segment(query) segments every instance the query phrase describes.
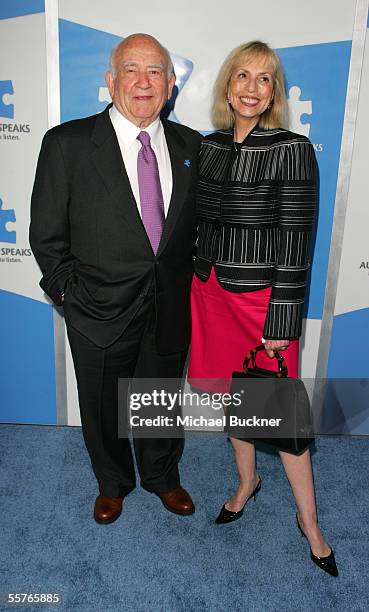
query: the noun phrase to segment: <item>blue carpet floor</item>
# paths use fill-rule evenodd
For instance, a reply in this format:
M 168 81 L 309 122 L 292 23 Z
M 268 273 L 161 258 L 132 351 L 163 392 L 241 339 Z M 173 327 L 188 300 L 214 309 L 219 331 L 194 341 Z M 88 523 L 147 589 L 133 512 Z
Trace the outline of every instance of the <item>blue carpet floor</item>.
M 250 502 L 243 518 L 230 526 L 216 526 L 212 521 L 237 482 L 230 446 L 221 434 L 188 434 L 181 466 L 182 482 L 192 494 L 197 507 L 196 513 L 189 517 L 179 517 L 166 511 L 156 497 L 138 488 L 125 499 L 123 516 L 110 526 L 99 526 L 92 520 L 92 508 L 97 491 L 79 428 L 68 428 L 2 425 L 0 429 L 1 557 L 1 592 L 61 592 L 64 603 L 55 606 L 22 604 L 1 609 L 107 612 L 229 612 L 269 611 L 314 612 L 337 610 L 355 612 L 368 610 L 369 528 L 369 502 L 368 439 L 319 439 L 313 456 L 320 521 L 323 530 L 335 551 L 341 577 L 334 579 L 317 569 L 310 560 L 307 542 L 300 537 L 295 526 L 293 499 L 278 457 L 266 452 L 258 452 L 258 469 L 263 478 L 263 486 L 255 504 Z

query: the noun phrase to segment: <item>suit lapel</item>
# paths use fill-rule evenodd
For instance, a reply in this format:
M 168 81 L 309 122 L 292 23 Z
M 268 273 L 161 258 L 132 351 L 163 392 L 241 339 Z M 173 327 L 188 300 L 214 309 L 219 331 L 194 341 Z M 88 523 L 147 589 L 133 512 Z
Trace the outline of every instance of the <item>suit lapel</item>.
M 92 156 L 92 160 L 110 195 L 116 203 L 117 213 L 123 217 L 132 230 L 137 233 L 145 249 L 152 252 L 152 248 L 140 216 L 121 154 L 119 144 L 109 116 L 110 104 L 104 111 L 97 116 L 95 126 L 91 138 L 95 146 Z M 169 239 L 177 221 L 187 194 L 192 172 L 190 166 L 186 164 L 186 144 L 170 122 L 163 119 L 162 121 L 171 162 L 173 183 L 171 199 L 157 255 L 163 251 Z
M 121 154 L 119 144 L 113 127 L 110 120 L 109 111 L 110 106 L 97 116 L 94 130 L 91 138 L 95 146 L 92 156 L 92 160 L 96 168 L 104 183 L 107 190 L 116 203 L 117 211 L 125 220 L 132 230 L 139 234 L 139 236 L 146 248 L 152 251 L 150 242 L 147 235 L 140 216 Z
M 158 255 L 163 251 L 168 241 L 177 221 L 187 195 L 189 185 L 192 172 L 190 167 L 186 163 L 186 147 L 185 142 L 180 136 L 170 122 L 163 119 L 162 121 L 171 162 L 173 185 L 171 199 L 158 251 Z

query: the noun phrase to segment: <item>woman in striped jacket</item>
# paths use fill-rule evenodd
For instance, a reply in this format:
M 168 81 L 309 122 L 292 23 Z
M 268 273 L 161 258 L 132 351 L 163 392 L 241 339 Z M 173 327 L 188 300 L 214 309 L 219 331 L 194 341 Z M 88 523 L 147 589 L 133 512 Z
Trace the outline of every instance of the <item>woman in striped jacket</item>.
M 317 167 L 313 146 L 307 138 L 284 129 L 286 106 L 283 71 L 279 58 L 266 44 L 256 41 L 236 47 L 225 61 L 216 80 L 213 110 L 213 122 L 220 130 L 205 137 L 200 152 L 198 194 L 198 237 L 192 293 L 192 334 L 189 379 L 207 379 L 207 388 L 211 387 L 211 379 L 230 379 L 233 371 L 239 369 L 246 351 L 264 340 L 266 350 L 260 353 L 261 366 L 270 369 L 275 350 L 283 350 L 290 376 L 298 377 L 298 340 L 300 336 L 309 262 L 309 255 L 317 198 Z M 317 523 L 314 487 L 309 449 L 298 455 L 280 451 L 280 455 L 296 501 L 298 526 L 310 543 L 312 560 L 328 574 L 338 575 L 333 552 L 325 541 Z M 261 480 L 256 471 L 254 444 L 250 441 L 231 438 L 240 479 L 239 488 L 223 506 L 216 523 L 227 523 L 241 518 L 246 502 L 260 490 Z

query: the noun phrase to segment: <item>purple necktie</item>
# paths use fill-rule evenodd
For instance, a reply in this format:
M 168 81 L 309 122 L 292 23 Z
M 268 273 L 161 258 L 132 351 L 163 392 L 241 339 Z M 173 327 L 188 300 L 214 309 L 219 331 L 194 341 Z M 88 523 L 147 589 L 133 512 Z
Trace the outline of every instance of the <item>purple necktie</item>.
M 150 136 L 146 131 L 141 131 L 137 138 L 140 142 L 142 146 L 138 153 L 137 164 L 138 179 L 142 220 L 154 252 L 156 255 L 159 245 L 165 220 L 164 211 L 164 205 L 156 156 L 150 144 Z

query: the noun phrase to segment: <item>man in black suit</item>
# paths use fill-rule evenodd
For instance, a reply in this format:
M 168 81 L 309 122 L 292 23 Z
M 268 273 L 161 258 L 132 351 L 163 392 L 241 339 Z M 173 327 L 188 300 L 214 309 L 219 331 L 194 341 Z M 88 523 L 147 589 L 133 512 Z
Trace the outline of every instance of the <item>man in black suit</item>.
M 134 34 L 121 42 L 112 52 L 111 66 L 106 78 L 113 104 L 100 114 L 60 125 L 46 133 L 40 153 L 32 197 L 30 239 L 33 251 L 43 273 L 40 285 L 56 304 L 64 304 L 65 319 L 76 372 L 83 434 L 100 491 L 95 503 L 94 516 L 98 523 L 111 523 L 121 514 L 123 498 L 135 487 L 135 473 L 131 446 L 128 437 L 118 438 L 117 378 L 181 378 L 190 336 L 189 292 L 192 275 L 192 253 L 195 231 L 194 187 L 196 175 L 196 161 L 200 140 L 198 132 L 160 118 L 160 112 L 171 95 L 175 77 L 169 54 L 155 38 L 144 34 Z M 178 514 L 192 514 L 195 509 L 190 496 L 180 485 L 178 465 L 183 449 L 183 437 L 167 438 L 134 438 L 134 449 L 142 487 L 158 495 L 167 509 Z M 160 207 L 156 222 L 157 244 L 152 235 L 152 207 Z M 147 179 L 145 163 L 157 168 Z M 154 189 L 160 196 L 152 197 Z

